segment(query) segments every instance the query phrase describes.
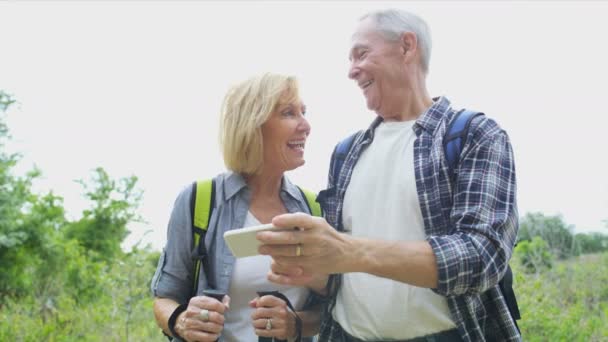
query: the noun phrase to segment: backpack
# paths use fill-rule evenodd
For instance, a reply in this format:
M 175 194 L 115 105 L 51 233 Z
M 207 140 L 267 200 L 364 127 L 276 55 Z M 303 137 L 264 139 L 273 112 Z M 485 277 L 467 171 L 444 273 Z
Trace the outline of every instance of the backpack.
M 192 222 L 193 246 L 196 246 L 195 258 L 196 258 L 193 283 L 191 297 L 195 296 L 197 289 L 200 276 L 201 262 L 205 273 L 209 268 L 207 253 L 204 241 L 210 218 L 214 208 L 215 200 L 215 182 L 211 179 L 193 182 L 190 207 Z M 322 216 L 322 211 L 320 205 L 316 200 L 316 194 L 298 186 L 298 188 L 305 199 L 309 210 L 313 216 Z M 212 283 L 212 279 L 207 275 L 206 279 L 208 280 L 210 288 L 215 289 L 215 285 Z
M 465 144 L 471 122 L 474 118 L 484 113 L 466 110 L 461 110 L 455 114 L 448 127 L 443 140 L 444 152 L 447 160 L 449 171 L 449 177 L 452 182 L 455 180 L 454 170 L 459 160 L 462 148 Z M 500 288 L 504 297 L 510 313 L 517 328 L 519 329 L 517 322 L 521 317 L 513 288 L 513 277 L 511 267 L 508 265 L 506 273 L 499 282 Z M 362 130 L 349 136 L 337 144 L 333 157 L 334 161 L 333 176 L 334 183 L 336 182 L 340 174 L 343 164 L 356 136 L 362 133 Z

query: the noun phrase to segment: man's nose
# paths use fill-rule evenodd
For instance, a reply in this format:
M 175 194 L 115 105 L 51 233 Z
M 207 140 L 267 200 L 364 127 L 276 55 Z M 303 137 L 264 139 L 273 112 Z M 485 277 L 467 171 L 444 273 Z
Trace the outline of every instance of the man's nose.
M 348 74 L 348 77 L 351 79 L 355 80 L 358 76 L 360 71 L 357 65 L 353 62 L 350 67 Z

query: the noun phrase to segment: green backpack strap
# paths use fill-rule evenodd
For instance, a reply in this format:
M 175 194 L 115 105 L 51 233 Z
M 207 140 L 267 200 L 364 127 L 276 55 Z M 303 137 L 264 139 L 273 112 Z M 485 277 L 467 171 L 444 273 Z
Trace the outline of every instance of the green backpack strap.
M 207 252 L 205 246 L 204 239 L 214 205 L 215 189 L 215 185 L 212 179 L 198 181 L 193 184 L 191 200 L 192 222 L 193 244 L 196 248 L 196 258 L 193 283 L 192 288 L 192 296 L 196 296 L 202 262 L 205 273 L 209 269 L 208 264 Z M 210 284 L 211 289 L 215 287 Z M 209 276 L 206 281 L 210 281 Z
M 209 223 L 210 218 L 214 207 L 215 197 L 215 184 L 212 179 L 208 179 L 195 182 L 192 188 L 191 205 L 193 242 L 197 251 L 191 297 L 196 295 L 200 275 L 201 265 L 205 273 L 209 268 L 208 263 L 207 252 L 205 246 L 204 239 Z M 300 187 L 298 187 L 300 191 L 306 200 L 307 205 L 312 215 L 322 217 L 322 210 L 320 205 L 316 200 L 316 194 Z M 216 288 L 211 282 L 211 278 L 206 276 L 210 288 Z
M 322 215 L 322 210 L 320 205 L 316 200 L 317 195 L 315 193 L 305 189 L 298 186 L 299 189 L 302 194 L 306 200 L 309 210 L 313 216 L 321 217 Z
M 194 217 L 193 221 L 194 226 L 202 229 L 203 230 L 207 229 L 212 208 L 211 203 L 213 188 L 214 188 L 212 179 L 206 179 L 208 180 L 197 181 L 196 184 L 195 196 L 194 213 Z

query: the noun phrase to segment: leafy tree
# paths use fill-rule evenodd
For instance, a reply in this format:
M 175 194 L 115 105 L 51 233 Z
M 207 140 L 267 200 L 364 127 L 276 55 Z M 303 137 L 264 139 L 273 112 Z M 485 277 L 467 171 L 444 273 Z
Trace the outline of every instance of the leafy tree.
M 16 267 L 16 265 L 23 266 L 28 265 L 28 259 L 30 243 L 36 236 L 35 232 L 23 228 L 25 215 L 24 209 L 34 198 L 30 190 L 32 180 L 40 174 L 37 170 L 30 171 L 25 177 L 18 177 L 13 174 L 13 169 L 20 159 L 19 154 L 7 154 L 4 150 L 5 142 L 10 139 L 8 127 L 5 122 L 5 112 L 14 101 L 6 92 L 0 91 L 0 270 L 0 300 L 7 295 L 20 293 L 30 282 L 22 271 L 28 267 Z
M 597 232 L 591 233 L 580 233 L 575 235 L 575 243 L 577 250 L 578 254 L 583 254 L 603 252 L 608 250 L 608 236 L 604 234 Z
M 4 116 L 0 116 L 0 269 L 0 305 L 8 297 L 21 297 L 31 294 L 42 309 L 51 306 L 61 293 L 67 294 L 79 301 L 98 295 L 99 277 L 107 266 L 100 261 L 109 261 L 122 254 L 120 245 L 128 233 L 127 224 L 140 218 L 135 212 L 141 197 L 141 191 L 136 188 L 136 176 L 114 180 L 101 168 L 97 168 L 89 182 L 80 181 L 86 196 L 92 203 L 91 209 L 84 211 L 81 219 L 71 223 L 66 218 L 62 198 L 51 192 L 44 194 L 34 194 L 31 189 L 32 182 L 42 173 L 36 168 L 22 177 L 13 176 L 13 169 L 21 157 L 17 154 L 8 154 L 3 150 L 4 142 L 10 139 Z M 5 93 L 0 91 L 0 114 L 5 114 L 6 109 L 15 101 Z
M 551 252 L 555 254 L 558 258 L 562 259 L 573 255 L 576 251 L 572 232 L 573 226 L 565 223 L 561 215 L 551 216 L 546 216 L 541 213 L 529 213 L 521 220 L 518 239 L 519 242 L 526 241 L 530 241 L 535 237 L 539 237 L 546 241 Z
M 12 105 L 15 101 L 12 96 L 1 90 L 0 91 L 0 112 L 4 112 L 7 110 L 10 105 Z M 4 123 L 1 125 L 5 127 Z
M 159 337 L 158 329 L 150 316 L 151 301 L 148 286 L 160 253 L 135 247 L 130 253 L 122 253 L 120 246 L 128 231 L 127 224 L 140 219 L 136 212 L 142 193 L 136 187 L 137 177 L 113 179 L 101 167 L 95 170 L 90 180 L 80 182 L 84 189 L 84 196 L 93 204 L 83 214 L 81 219 L 72 222 L 66 218 L 63 199 L 52 192 L 37 194 L 31 191 L 32 182 L 42 173 L 35 169 L 22 176 L 14 175 L 14 166 L 20 161 L 20 155 L 7 153 L 4 148 L 10 136 L 4 118 L 7 108 L 16 101 L 0 90 L 0 270 L 0 341 L 9 340 L 27 341 L 34 340 L 152 340 Z
M 133 176 L 116 180 L 111 179 L 105 170 L 97 167 L 91 180 L 92 186 L 81 180 L 79 182 L 85 190 L 85 197 L 93 202 L 93 208 L 84 211 L 81 219 L 67 226 L 66 231 L 67 237 L 78 241 L 94 260 L 111 260 L 122 253 L 120 244 L 129 233 L 127 225 L 132 222 L 142 220 L 136 211 L 141 200 L 142 192 L 136 188 L 137 177 Z

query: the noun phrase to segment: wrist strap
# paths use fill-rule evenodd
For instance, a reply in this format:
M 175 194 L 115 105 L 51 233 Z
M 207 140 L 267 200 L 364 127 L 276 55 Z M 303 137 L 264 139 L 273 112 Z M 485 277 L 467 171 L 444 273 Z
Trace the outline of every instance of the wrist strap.
M 182 304 L 176 307 L 176 308 L 171 315 L 168 321 L 168 327 L 170 331 L 174 338 L 181 338 L 177 332 L 175 330 L 175 326 L 177 318 L 182 312 L 186 311 L 188 304 L 186 303 L 187 304 Z
M 294 314 L 296 326 L 296 337 L 295 342 L 300 342 L 302 335 L 302 321 L 296 312 L 296 311 L 292 304 L 286 296 L 278 291 L 258 291 L 257 293 L 260 297 L 266 295 L 271 295 L 276 297 L 284 301 Z M 259 341 L 263 341 L 261 337 Z M 275 339 L 275 341 L 281 341 L 276 339 Z

